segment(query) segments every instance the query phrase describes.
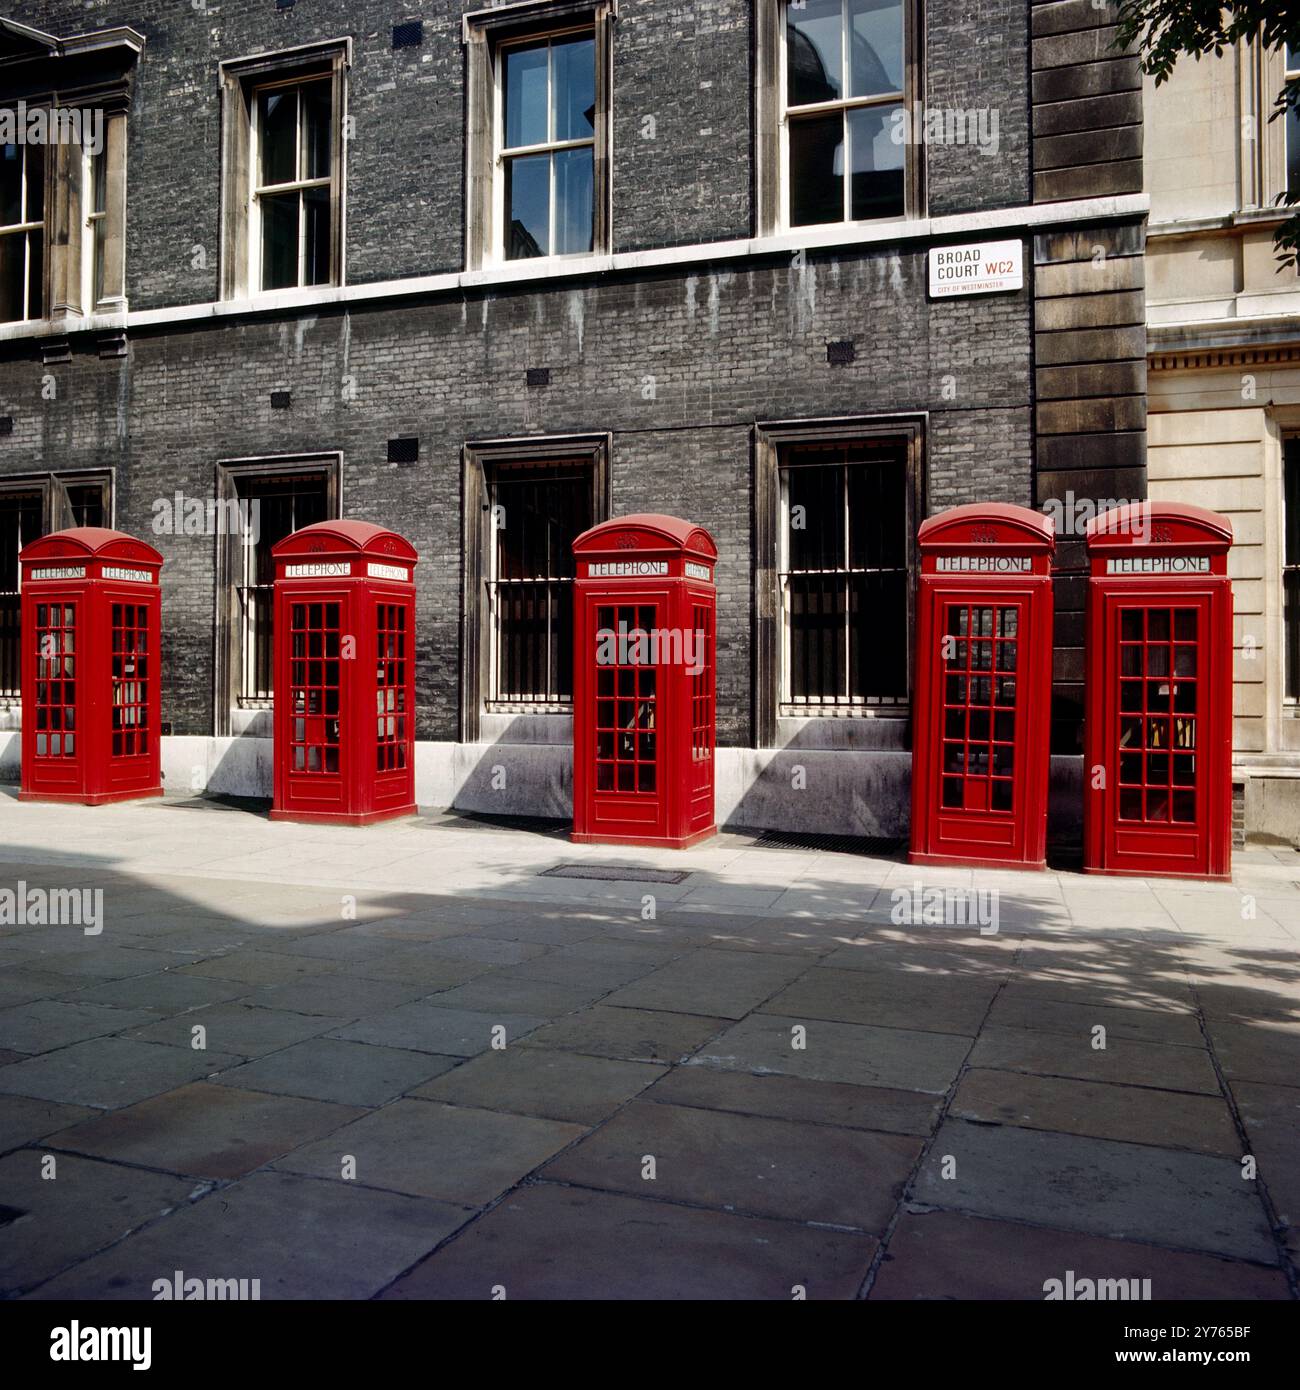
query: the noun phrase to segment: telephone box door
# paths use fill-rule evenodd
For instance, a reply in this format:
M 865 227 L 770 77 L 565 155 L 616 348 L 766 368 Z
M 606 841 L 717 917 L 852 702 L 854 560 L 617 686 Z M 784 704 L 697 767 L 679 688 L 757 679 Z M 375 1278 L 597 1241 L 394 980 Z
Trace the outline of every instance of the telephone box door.
M 1177 874 L 1195 870 L 1208 856 L 1203 757 L 1199 746 L 1208 723 L 1204 700 L 1207 685 L 1199 668 L 1210 619 L 1209 597 L 1169 593 L 1160 599 L 1109 597 L 1105 616 L 1107 764 L 1116 778 L 1114 813 L 1106 818 L 1107 862 L 1118 868 L 1132 866 L 1145 872 Z
M 320 593 L 301 597 L 291 596 L 286 604 L 290 629 L 288 762 L 287 777 L 290 796 L 296 804 L 327 811 L 339 807 L 344 802 L 346 743 L 342 738 L 340 636 L 344 598 Z
M 941 781 L 936 852 L 968 850 L 972 842 L 1009 850 L 1017 843 L 1017 821 L 1024 816 L 1023 796 L 1027 779 L 1016 767 L 1017 746 L 1024 748 L 1018 667 L 1021 635 L 1027 628 L 1027 602 L 1022 598 L 990 596 L 973 601 L 967 596 L 942 602 L 943 616 L 938 628 L 943 679 L 942 701 L 934 704 L 942 725 Z
M 34 762 L 34 775 L 30 782 L 45 793 L 76 792 L 85 785 L 85 707 L 79 657 L 84 631 L 80 621 L 88 598 L 83 594 L 39 602 L 35 606 L 35 630 L 23 639 L 32 642 L 35 648 L 34 733 L 29 745 Z
M 656 633 L 667 628 L 666 599 L 638 595 L 636 603 L 614 603 L 608 596 L 587 595 L 584 628 L 595 648 L 586 655 L 596 674 L 588 725 L 594 736 L 594 772 L 593 805 L 595 826 L 616 825 L 654 838 L 668 833 L 663 758 L 666 745 L 669 701 L 662 670 L 638 644 L 640 634 Z

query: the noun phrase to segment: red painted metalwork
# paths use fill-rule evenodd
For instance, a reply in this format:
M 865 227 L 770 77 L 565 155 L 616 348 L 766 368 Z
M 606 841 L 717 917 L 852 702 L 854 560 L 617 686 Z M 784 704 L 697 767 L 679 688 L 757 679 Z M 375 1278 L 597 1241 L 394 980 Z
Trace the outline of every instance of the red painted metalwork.
M 1085 744 L 1085 871 L 1105 873 L 1227 879 L 1231 865 L 1232 623 L 1233 596 L 1226 564 L 1234 533 L 1227 517 L 1190 504 L 1152 502 L 1109 510 L 1089 524 L 1086 535 L 1090 566 L 1088 590 Z
M 419 556 L 407 540 L 390 530 L 356 520 L 319 522 L 296 531 L 275 546 L 274 642 L 275 660 L 273 819 L 359 824 L 415 813 L 414 760 L 415 567 Z
M 1040 869 L 1045 866 L 1053 607 L 1050 566 L 1055 544 L 1051 519 L 1040 513 L 1003 503 L 960 506 L 925 520 L 917 535 L 922 558 L 915 672 L 911 862 L 1005 866 Z
M 161 795 L 160 706 L 161 554 L 147 543 L 110 529 L 80 526 L 29 542 L 22 551 L 21 646 L 22 715 L 20 799 L 100 803 Z
M 683 847 L 716 833 L 714 802 L 715 722 L 716 544 L 705 529 L 667 515 L 641 514 L 608 521 L 586 531 L 575 540 L 574 807 L 573 841 Z

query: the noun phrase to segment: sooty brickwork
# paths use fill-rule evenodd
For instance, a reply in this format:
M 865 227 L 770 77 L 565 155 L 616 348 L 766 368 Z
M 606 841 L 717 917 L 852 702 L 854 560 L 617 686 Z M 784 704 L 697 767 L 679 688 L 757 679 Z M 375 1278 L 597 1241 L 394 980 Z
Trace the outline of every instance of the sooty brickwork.
M 164 715 L 179 733 L 209 733 L 213 726 L 214 539 L 152 535 L 153 503 L 176 492 L 210 497 L 219 460 L 341 450 L 345 514 L 400 527 L 420 550 L 418 734 L 443 740 L 456 737 L 460 614 L 460 451 L 464 441 L 544 433 L 613 432 L 611 503 L 614 514 L 647 508 L 677 510 L 712 528 L 720 544 L 719 737 L 728 744 L 749 742 L 752 426 L 754 421 L 930 412 L 928 509 L 994 496 L 1028 503 L 1032 497 L 1029 292 L 929 304 L 924 292 L 925 254 L 886 249 L 809 256 L 799 268 L 783 258 L 688 274 L 621 275 L 588 282 L 431 299 L 402 305 L 134 332 L 124 360 L 77 351 L 69 364 L 47 368 L 30 345 L 10 344 L 0 356 L 0 412 L 15 415 L 15 433 L 0 443 L 0 476 L 45 468 L 118 467 L 117 525 L 156 540 L 164 554 L 164 614 L 168 629 Z M 387 439 L 414 431 L 422 440 L 417 466 L 388 464 Z M 858 345 L 854 363 L 829 366 L 826 343 L 849 339 Z M 549 366 L 550 386 L 528 388 L 527 369 Z M 291 409 L 273 410 L 271 392 L 291 390 Z M 46 375 L 56 383 L 55 399 L 41 399 Z
M 1028 14 L 1024 0 L 936 0 L 925 7 L 926 45 L 926 104 L 937 116 L 951 114 L 953 129 L 996 137 L 972 144 L 969 139 L 930 145 L 926 151 L 929 211 L 938 216 L 1030 201 Z

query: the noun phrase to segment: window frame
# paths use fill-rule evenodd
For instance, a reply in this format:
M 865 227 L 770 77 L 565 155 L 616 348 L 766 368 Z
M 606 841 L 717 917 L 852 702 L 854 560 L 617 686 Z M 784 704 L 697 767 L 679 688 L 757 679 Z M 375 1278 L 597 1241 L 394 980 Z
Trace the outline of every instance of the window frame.
M 789 111 L 787 96 L 787 66 L 786 17 L 789 0 L 755 0 L 756 57 L 754 91 L 755 113 L 755 228 L 757 236 L 813 234 L 835 228 L 898 224 L 926 216 L 926 147 L 923 142 L 904 144 L 903 209 L 897 216 L 794 225 L 790 222 Z M 924 0 L 902 0 L 904 43 L 902 107 L 911 112 L 924 90 Z M 851 97 L 795 108 L 801 116 L 901 101 L 897 94 L 879 97 L 859 98 Z M 844 190 L 845 210 L 850 210 L 851 184 L 846 177 Z
M 20 179 L 20 217 L 26 218 L 29 200 L 28 151 L 35 147 L 42 150 L 42 184 L 41 219 L 35 222 L 24 220 L 14 223 L 0 224 L 0 239 L 12 237 L 21 238 L 24 246 L 24 270 L 22 289 L 24 313 L 13 319 L 0 319 L 0 323 L 8 324 L 42 322 L 52 317 L 50 275 L 52 206 L 55 192 L 54 167 L 56 161 L 50 158 L 51 149 L 58 151 L 59 146 L 30 146 L 24 142 L 14 146 L 20 153 L 22 168 Z M 31 241 L 34 233 L 41 237 L 41 263 L 39 277 L 41 301 L 39 313 L 31 314 Z
M 281 51 L 221 62 L 219 69 L 221 92 L 221 189 L 219 294 L 223 301 L 301 294 L 342 287 L 346 282 L 348 75 L 352 62 L 352 38 L 338 38 Z M 269 87 L 298 85 L 323 78 L 331 82 L 330 223 L 330 276 L 321 284 L 261 290 L 261 231 L 257 195 L 257 95 Z
M 592 525 L 598 524 L 609 515 L 609 477 L 612 435 L 544 436 L 467 442 L 462 451 L 463 588 L 461 610 L 461 646 L 460 739 L 464 742 L 479 742 L 485 714 L 572 715 L 572 702 L 547 702 L 497 699 L 494 694 L 495 617 L 488 599 L 495 566 L 490 483 L 492 472 L 503 464 L 583 462 L 590 472 Z
M 466 48 L 467 110 L 465 149 L 465 269 L 471 271 L 515 267 L 550 267 L 612 252 L 612 70 L 613 30 L 618 8 L 617 0 L 524 0 L 463 15 L 462 38 Z M 592 141 L 593 167 L 592 249 L 588 252 L 549 253 L 543 256 L 509 259 L 506 254 L 504 218 L 504 53 L 509 49 L 585 32 L 593 38 L 595 66 L 595 121 Z M 580 141 L 545 146 L 546 150 L 586 144 Z M 554 198 L 550 218 L 554 222 Z
M 785 544 L 782 532 L 785 506 L 782 455 L 790 445 L 845 444 L 876 439 L 894 440 L 904 449 L 906 527 L 906 627 L 914 631 L 916 578 L 920 568 L 915 536 L 924 512 L 926 415 L 849 417 L 820 420 L 761 422 L 754 427 L 754 490 L 755 506 L 753 738 L 756 748 L 776 747 L 778 720 L 826 718 L 908 720 L 915 678 L 914 654 L 909 643 L 906 653 L 905 693 L 892 703 L 795 703 L 788 700 L 787 621 L 781 578 Z
M 247 702 L 241 693 L 244 673 L 244 630 L 239 614 L 238 589 L 243 583 L 245 547 L 239 534 L 227 531 L 215 535 L 214 622 L 214 734 L 218 737 L 231 735 L 234 711 L 254 711 L 271 707 L 269 700 Z M 249 480 L 290 475 L 323 475 L 325 482 L 325 518 L 337 520 L 342 516 L 342 452 L 310 453 L 223 460 L 215 464 L 215 498 L 224 505 L 239 501 L 241 485 Z

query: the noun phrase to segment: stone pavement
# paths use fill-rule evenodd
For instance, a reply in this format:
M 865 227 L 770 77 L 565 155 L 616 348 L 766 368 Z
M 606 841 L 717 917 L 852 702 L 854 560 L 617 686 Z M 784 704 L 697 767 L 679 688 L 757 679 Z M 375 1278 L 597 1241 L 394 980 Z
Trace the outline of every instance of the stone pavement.
M 734 833 L 684 852 L 623 851 L 438 815 L 357 830 L 274 824 L 248 811 L 174 800 L 93 809 L 19 805 L 5 788 L 0 802 L 0 1128 L 0 1292 L 37 1298 L 150 1298 L 157 1279 L 258 1279 L 262 1298 L 708 1298 L 1041 1298 L 1048 1279 L 1150 1279 L 1153 1298 L 1294 1298 L 1300 1257 L 1300 855 L 1283 850 L 1238 853 L 1233 885 L 924 869 L 848 854 L 772 849 Z M 895 890 L 996 890 L 997 932 L 896 918 Z M 12 919 L 18 882 L 38 890 L 103 889 L 102 932 Z M 679 883 L 539 877 L 557 864 L 678 870 Z

